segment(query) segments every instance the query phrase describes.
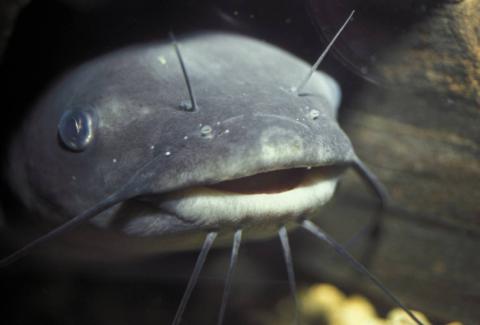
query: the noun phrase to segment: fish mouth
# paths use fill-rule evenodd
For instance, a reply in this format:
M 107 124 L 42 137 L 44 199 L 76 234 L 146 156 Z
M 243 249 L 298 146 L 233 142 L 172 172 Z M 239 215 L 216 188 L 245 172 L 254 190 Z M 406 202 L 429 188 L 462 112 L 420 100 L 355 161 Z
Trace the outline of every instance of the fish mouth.
M 315 210 L 330 200 L 334 193 L 339 176 L 347 167 L 340 165 L 316 167 L 303 167 L 275 170 L 218 182 L 210 184 L 197 184 L 190 187 L 159 195 L 152 195 L 142 199 L 152 204 L 163 212 L 176 217 L 185 222 L 205 227 L 222 227 L 229 226 L 233 228 L 250 226 L 275 222 L 289 222 Z

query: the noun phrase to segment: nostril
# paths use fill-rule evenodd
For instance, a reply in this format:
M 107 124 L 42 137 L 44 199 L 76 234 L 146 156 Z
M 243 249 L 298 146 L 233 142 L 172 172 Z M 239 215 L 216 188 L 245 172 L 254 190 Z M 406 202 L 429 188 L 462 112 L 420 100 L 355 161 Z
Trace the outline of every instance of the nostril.
M 182 100 L 178 106 L 179 109 L 183 111 L 190 112 L 194 112 L 195 110 L 193 106 L 191 101 L 189 100 Z

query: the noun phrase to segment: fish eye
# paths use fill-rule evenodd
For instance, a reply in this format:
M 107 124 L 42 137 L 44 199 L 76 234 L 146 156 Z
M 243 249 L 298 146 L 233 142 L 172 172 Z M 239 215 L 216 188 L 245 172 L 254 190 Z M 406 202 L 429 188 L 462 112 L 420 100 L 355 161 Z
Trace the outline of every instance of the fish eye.
M 80 152 L 86 149 L 89 144 L 93 141 L 94 135 L 94 129 L 92 113 L 86 111 L 76 110 L 69 110 L 64 112 L 58 124 L 58 135 L 63 145 L 68 149 L 75 152 Z

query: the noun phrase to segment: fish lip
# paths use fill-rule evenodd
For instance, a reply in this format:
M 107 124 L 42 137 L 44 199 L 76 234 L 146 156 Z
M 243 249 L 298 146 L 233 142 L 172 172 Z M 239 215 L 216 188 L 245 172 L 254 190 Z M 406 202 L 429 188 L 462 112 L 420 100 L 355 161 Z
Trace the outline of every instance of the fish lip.
M 298 165 L 283 167 L 276 167 L 263 169 L 261 168 L 256 171 L 248 171 L 243 173 L 228 175 L 221 177 L 188 182 L 179 186 L 173 186 L 171 189 L 139 195 L 133 198 L 142 201 L 148 202 L 150 198 L 156 198 L 164 196 L 174 192 L 182 191 L 188 189 L 202 187 L 208 187 L 230 181 L 235 181 L 240 179 L 273 172 L 300 169 L 312 170 L 325 169 L 329 169 L 328 174 L 338 176 L 343 173 L 346 169 L 350 167 L 350 163 L 337 163 L 318 165 Z
M 176 190 L 137 198 L 147 204 L 154 206 L 164 213 L 174 216 L 186 224 L 196 224 L 202 227 L 236 227 L 240 226 L 245 227 L 269 223 L 273 220 L 280 222 L 287 222 L 300 217 L 307 211 L 312 211 L 329 201 L 333 195 L 340 174 L 348 167 L 339 163 L 339 165 L 328 165 L 312 167 L 304 167 L 273 169 L 266 172 L 255 173 L 239 178 L 250 177 L 261 174 L 267 174 L 277 171 L 305 168 L 309 170 L 294 187 L 283 191 L 268 193 L 246 193 L 227 191 L 211 187 L 227 181 L 236 181 L 238 177 L 229 178 L 220 181 L 202 182 L 176 189 Z M 300 208 L 290 210 L 283 201 L 290 201 L 289 198 L 300 198 L 305 194 L 310 194 L 313 188 L 314 196 L 310 195 Z M 229 202 L 233 206 L 242 210 L 245 205 L 251 205 L 250 212 L 239 212 L 230 217 L 224 217 L 225 202 Z M 258 206 L 258 200 L 263 200 L 268 204 L 275 206 L 278 201 L 278 208 L 268 208 L 262 209 L 262 204 Z M 198 204 L 198 196 L 202 201 L 204 196 L 213 196 L 213 200 L 208 201 L 205 209 L 203 203 Z M 191 211 L 196 209 L 189 206 L 198 207 L 195 213 Z
M 257 172 L 246 173 L 243 175 L 232 177 L 227 177 L 217 181 L 207 182 L 201 182 L 195 185 L 189 186 L 183 188 L 179 188 L 179 190 L 197 187 L 209 187 L 218 185 L 225 182 L 239 181 L 245 178 L 254 177 L 272 173 L 277 172 L 295 170 L 300 170 L 305 169 L 308 173 L 312 173 L 320 170 L 325 172 L 325 179 L 329 178 L 333 176 L 337 176 L 344 172 L 346 168 L 349 167 L 345 164 L 331 164 L 332 165 L 309 166 L 297 166 L 282 168 L 275 168 L 264 170 Z

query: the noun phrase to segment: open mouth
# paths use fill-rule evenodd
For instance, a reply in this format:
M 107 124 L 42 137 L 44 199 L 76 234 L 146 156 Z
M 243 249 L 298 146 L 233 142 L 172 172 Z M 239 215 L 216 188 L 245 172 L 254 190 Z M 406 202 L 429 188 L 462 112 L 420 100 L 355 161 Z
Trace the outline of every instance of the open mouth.
M 333 196 L 339 175 L 344 171 L 344 166 L 325 166 L 309 168 L 296 168 L 272 171 L 207 185 L 200 185 L 164 194 L 157 198 L 150 198 L 149 201 L 168 214 L 173 215 L 185 221 L 206 226 L 219 226 L 229 224 L 236 225 L 250 223 L 255 224 L 268 223 L 275 219 L 279 221 L 288 221 L 312 211 L 325 204 Z
M 298 186 L 309 172 L 306 168 L 297 168 L 295 169 L 290 169 L 267 172 L 232 180 L 222 182 L 208 186 L 206 187 L 226 192 L 245 194 L 269 194 L 285 192 Z

